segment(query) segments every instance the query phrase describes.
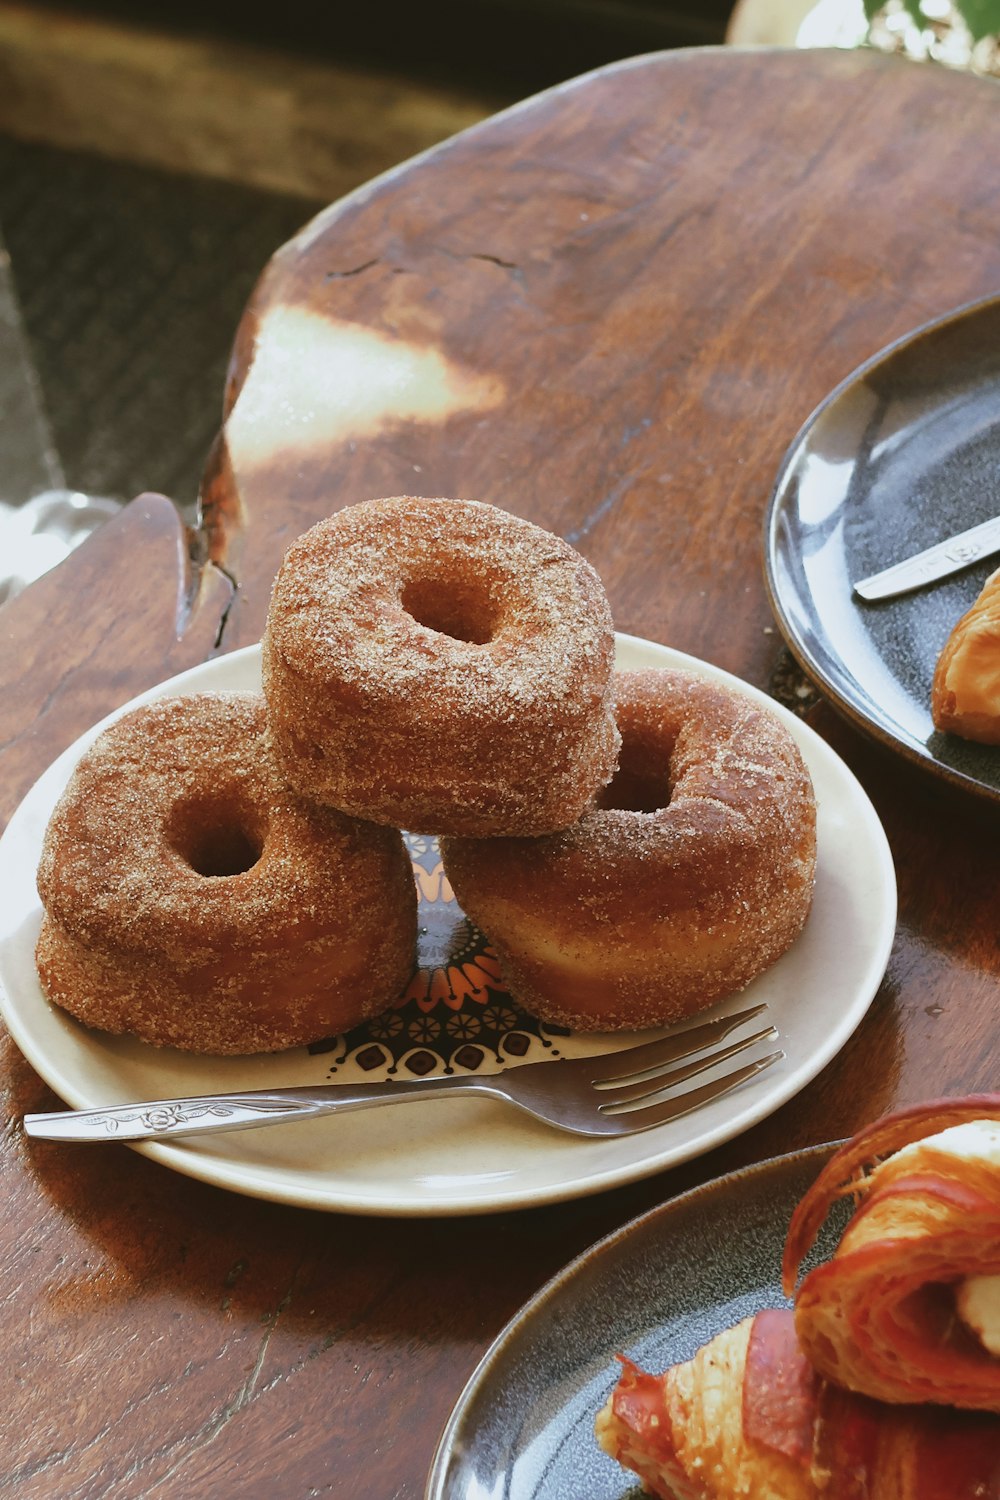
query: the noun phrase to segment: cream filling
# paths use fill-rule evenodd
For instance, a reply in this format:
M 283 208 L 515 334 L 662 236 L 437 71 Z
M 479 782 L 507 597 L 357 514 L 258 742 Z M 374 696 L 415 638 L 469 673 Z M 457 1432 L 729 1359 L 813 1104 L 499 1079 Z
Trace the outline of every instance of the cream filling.
M 986 1350 L 995 1357 L 1000 1358 L 1000 1273 L 969 1276 L 958 1283 L 955 1290 L 956 1311 L 964 1326 L 975 1335 Z M 967 1161 L 979 1161 L 1000 1169 L 1000 1121 L 980 1120 L 960 1124 L 902 1148 L 895 1157 L 897 1162 L 928 1147 Z
M 1000 1358 L 1000 1274 L 984 1274 L 965 1278 L 956 1289 L 956 1309 L 963 1324 L 975 1334 L 985 1349 L 996 1358 Z

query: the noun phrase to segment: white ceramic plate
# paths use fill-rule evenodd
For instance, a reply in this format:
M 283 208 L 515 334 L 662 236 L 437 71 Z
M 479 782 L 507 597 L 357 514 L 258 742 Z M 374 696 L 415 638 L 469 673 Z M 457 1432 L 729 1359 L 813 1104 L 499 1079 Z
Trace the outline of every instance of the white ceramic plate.
M 577 1197 L 644 1177 L 708 1151 L 758 1122 L 802 1089 L 842 1047 L 868 1009 L 883 975 L 895 931 L 896 881 L 885 835 L 867 796 L 840 758 L 809 728 L 755 690 L 716 669 L 663 646 L 620 635 L 617 662 L 625 668 L 683 667 L 743 689 L 778 712 L 798 742 L 813 778 L 818 804 L 818 873 L 813 910 L 798 941 L 769 972 L 715 1010 L 724 1014 L 765 1000 L 787 1056 L 740 1090 L 687 1117 L 630 1138 L 585 1140 L 557 1132 L 491 1099 L 444 1099 L 169 1144 L 144 1144 L 132 1148 L 188 1176 L 260 1198 L 327 1210 L 377 1215 L 456 1215 L 538 1205 Z M 37 982 L 33 956 L 41 915 L 33 877 L 48 819 L 77 759 L 110 719 L 85 734 L 56 761 L 29 792 L 0 840 L 0 1010 L 16 1043 L 46 1082 L 73 1107 L 327 1080 L 328 1062 L 304 1050 L 248 1058 L 198 1057 L 88 1030 L 47 1003 Z M 221 657 L 162 684 L 135 702 L 171 693 L 259 688 L 259 647 Z M 619 1037 L 570 1038 L 574 1052 L 608 1050 L 633 1040 Z

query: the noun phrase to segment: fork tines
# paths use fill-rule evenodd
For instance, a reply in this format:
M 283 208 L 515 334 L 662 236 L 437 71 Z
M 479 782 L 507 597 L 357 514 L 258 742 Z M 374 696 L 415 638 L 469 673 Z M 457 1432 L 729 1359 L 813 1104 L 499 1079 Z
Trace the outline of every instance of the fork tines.
M 599 1096 L 604 1095 L 598 1110 L 607 1121 L 615 1120 L 623 1129 L 641 1129 L 671 1120 L 731 1091 L 785 1056 L 777 1050 L 692 1090 L 666 1098 L 666 1094 L 697 1075 L 710 1070 L 759 1043 L 777 1038 L 777 1029 L 770 1024 L 724 1046 L 715 1046 L 739 1027 L 765 1012 L 766 1005 L 760 1004 L 733 1015 L 721 1017 L 658 1040 L 593 1060 L 592 1081 Z
M 611 1054 L 606 1054 L 590 1059 L 592 1081 L 597 1088 L 610 1087 L 622 1081 L 634 1082 L 651 1073 L 660 1073 L 666 1066 L 692 1056 L 726 1039 L 734 1030 L 766 1011 L 766 1004 L 762 1003 L 738 1013 L 718 1018 L 646 1043 Z M 777 1035 L 774 1027 L 743 1041 L 745 1047 L 767 1035 Z
M 602 1106 L 601 1111 L 605 1118 L 623 1127 L 623 1133 L 632 1133 L 672 1121 L 705 1105 L 733 1091 L 741 1085 L 784 1058 L 784 1051 L 777 1050 L 732 1072 L 699 1087 L 642 1108 L 624 1109 L 619 1111 L 607 1110 Z

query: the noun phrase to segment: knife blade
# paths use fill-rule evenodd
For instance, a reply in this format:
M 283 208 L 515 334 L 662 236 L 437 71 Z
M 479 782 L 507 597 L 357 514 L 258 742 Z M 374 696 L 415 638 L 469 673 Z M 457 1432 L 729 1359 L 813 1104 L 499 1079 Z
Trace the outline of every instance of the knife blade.
M 941 541 L 926 549 L 854 584 L 854 592 L 866 600 L 877 600 L 896 596 L 948 576 L 986 556 L 1000 551 L 1000 515 Z

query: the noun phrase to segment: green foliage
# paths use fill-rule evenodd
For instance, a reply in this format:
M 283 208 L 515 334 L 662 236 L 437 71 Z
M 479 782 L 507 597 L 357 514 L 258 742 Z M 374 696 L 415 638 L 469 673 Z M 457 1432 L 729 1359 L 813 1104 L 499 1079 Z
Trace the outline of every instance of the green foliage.
M 984 37 L 1000 33 L 1000 0 L 961 0 L 958 8 L 970 30 L 974 40 L 978 41 Z
M 1000 0 L 954 0 L 955 8 L 968 26 L 975 42 L 987 36 L 1000 34 Z M 926 24 L 927 19 L 921 8 L 920 0 L 904 0 L 905 8 L 919 26 Z M 865 13 L 869 21 L 884 7 L 885 0 L 864 0 Z

